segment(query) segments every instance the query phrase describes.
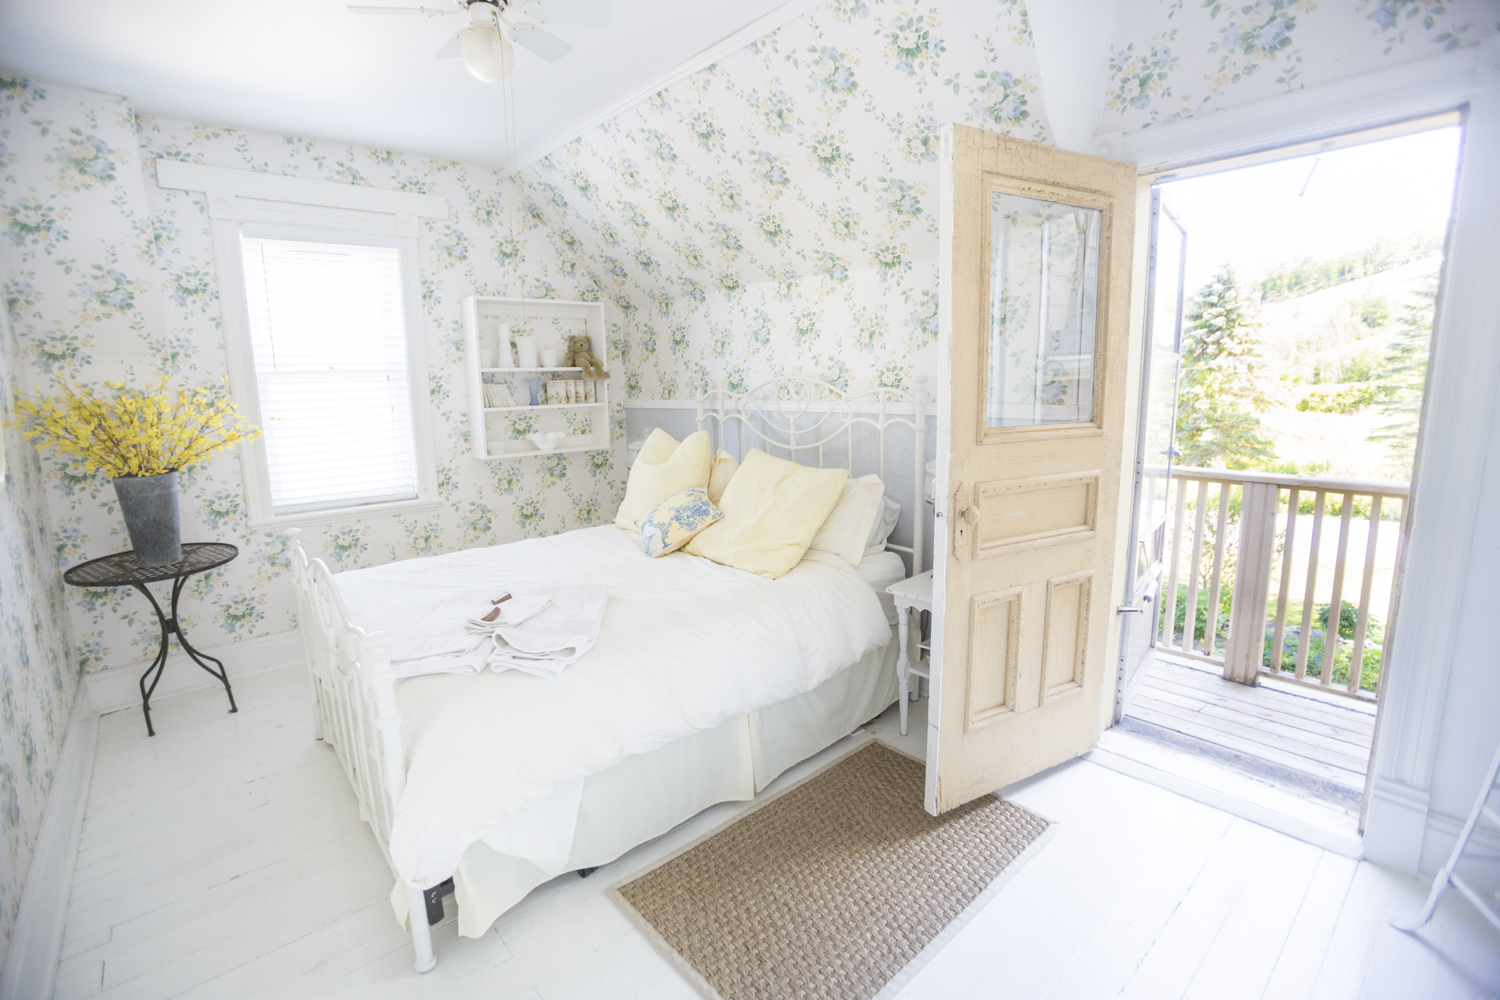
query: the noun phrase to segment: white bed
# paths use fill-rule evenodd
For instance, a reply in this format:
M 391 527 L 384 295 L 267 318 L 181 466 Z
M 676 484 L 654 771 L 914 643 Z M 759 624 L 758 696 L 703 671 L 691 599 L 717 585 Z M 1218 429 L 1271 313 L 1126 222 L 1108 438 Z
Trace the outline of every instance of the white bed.
M 876 593 L 908 573 L 901 557 L 889 550 L 855 568 L 829 554 L 812 552 L 784 578 L 768 580 L 683 553 L 651 560 L 629 533 L 607 526 L 334 575 L 295 544 L 294 562 L 321 736 L 335 747 L 398 881 L 391 897 L 399 916 L 416 909 L 412 928 L 419 972 L 433 965 L 421 890 L 453 877 L 460 934 L 478 936 L 531 889 L 562 872 L 604 864 L 720 801 L 748 799 L 788 767 L 829 745 L 887 707 L 896 697 L 890 608 Z M 388 645 L 453 594 L 479 586 L 564 585 L 584 577 L 610 586 L 610 599 L 596 647 L 554 680 L 518 673 L 422 676 L 394 683 Z M 883 474 L 886 431 L 894 424 L 915 432 L 913 483 L 922 481 L 923 400 L 914 400 L 910 415 L 887 413 L 888 389 L 875 402 L 873 419 L 842 398 L 820 407 L 808 401 L 830 389 L 806 380 L 779 380 L 764 394 L 712 394 L 698 417 L 724 443 L 726 425 L 735 424 L 738 451 L 768 445 L 806 464 L 822 464 L 836 435 L 845 435 L 841 467 L 856 450 L 854 426 L 875 428 Z M 911 556 L 921 559 L 920 522 L 914 519 Z

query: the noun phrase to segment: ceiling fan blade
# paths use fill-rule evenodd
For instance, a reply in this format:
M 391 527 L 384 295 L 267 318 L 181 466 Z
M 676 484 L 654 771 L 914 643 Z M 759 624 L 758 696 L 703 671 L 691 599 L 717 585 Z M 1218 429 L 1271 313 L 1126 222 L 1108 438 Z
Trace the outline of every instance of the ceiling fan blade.
M 462 39 L 458 34 L 449 39 L 447 43 L 435 54 L 435 58 L 444 59 L 461 57 L 462 51 Z
M 536 8 L 536 17 L 548 24 L 606 26 L 612 24 L 612 5 L 610 0 L 540 0 Z
M 530 25 L 517 25 L 513 30 L 515 44 L 540 56 L 549 62 L 558 60 L 572 51 L 573 46 L 560 38 L 545 31 Z

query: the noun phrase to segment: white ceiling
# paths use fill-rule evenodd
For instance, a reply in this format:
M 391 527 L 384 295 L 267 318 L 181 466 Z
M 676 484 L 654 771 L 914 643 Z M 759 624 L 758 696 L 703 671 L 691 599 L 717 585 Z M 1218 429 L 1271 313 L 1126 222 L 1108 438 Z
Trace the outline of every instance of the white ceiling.
M 475 81 L 459 59 L 435 59 L 434 54 L 465 21 L 464 17 L 416 18 L 350 15 L 341 0 L 126 0 L 110 3 L 81 3 L 76 0 L 0 0 L 0 66 L 38 79 L 69 83 L 130 97 L 140 113 L 317 138 L 499 167 L 504 165 L 500 87 Z M 802 3 L 776 0 L 614 0 L 614 24 L 608 27 L 559 26 L 549 29 L 575 46 L 570 54 L 553 64 L 519 48 L 514 72 L 519 163 L 564 137 L 765 16 L 767 30 Z M 363 0 L 400 6 L 420 0 Z M 451 0 L 425 0 L 428 7 Z

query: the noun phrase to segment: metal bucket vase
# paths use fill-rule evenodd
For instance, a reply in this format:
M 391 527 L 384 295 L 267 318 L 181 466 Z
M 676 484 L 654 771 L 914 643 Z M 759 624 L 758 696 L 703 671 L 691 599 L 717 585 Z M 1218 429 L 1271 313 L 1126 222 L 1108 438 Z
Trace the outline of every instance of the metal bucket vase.
M 144 566 L 155 566 L 178 562 L 182 558 L 179 517 L 178 475 L 176 471 L 152 476 L 114 478 L 113 483 L 137 561 Z

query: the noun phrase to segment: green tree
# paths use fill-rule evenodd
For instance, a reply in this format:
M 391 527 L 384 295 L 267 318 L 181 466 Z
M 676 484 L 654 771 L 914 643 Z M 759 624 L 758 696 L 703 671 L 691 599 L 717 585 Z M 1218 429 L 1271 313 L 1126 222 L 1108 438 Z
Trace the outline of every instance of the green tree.
M 1413 300 L 1406 305 L 1394 332 L 1395 338 L 1388 346 L 1378 378 L 1382 414 L 1392 420 L 1370 434 L 1368 440 L 1385 443 L 1387 447 L 1387 467 L 1398 479 L 1409 481 L 1413 468 L 1423 396 L 1425 390 L 1431 333 L 1434 319 L 1437 285 L 1435 277 L 1427 285 L 1413 293 Z
M 1232 268 L 1226 263 L 1194 298 L 1184 318 L 1185 327 L 1176 434 L 1179 463 L 1189 466 L 1240 469 L 1274 458 L 1273 443 L 1265 435 L 1258 415 L 1270 402 L 1260 387 L 1261 359 L 1257 337 L 1260 325 L 1255 317 L 1255 303 L 1239 283 Z

